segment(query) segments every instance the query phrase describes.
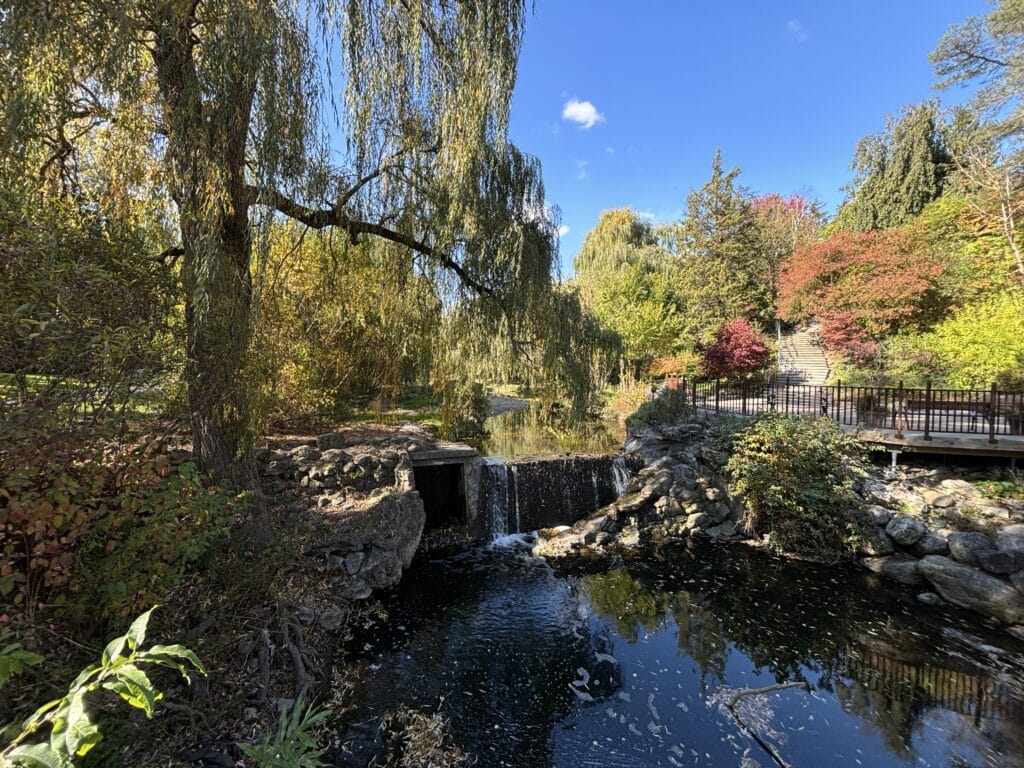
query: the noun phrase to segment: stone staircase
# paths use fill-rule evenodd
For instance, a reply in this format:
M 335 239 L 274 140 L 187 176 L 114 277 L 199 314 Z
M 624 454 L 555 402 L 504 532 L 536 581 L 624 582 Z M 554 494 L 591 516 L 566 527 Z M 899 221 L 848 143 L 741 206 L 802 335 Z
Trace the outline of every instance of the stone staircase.
M 778 352 L 778 379 L 779 384 L 817 386 L 825 385 L 829 377 L 828 363 L 821 349 L 817 325 L 813 324 L 807 327 L 795 330 L 782 336 Z

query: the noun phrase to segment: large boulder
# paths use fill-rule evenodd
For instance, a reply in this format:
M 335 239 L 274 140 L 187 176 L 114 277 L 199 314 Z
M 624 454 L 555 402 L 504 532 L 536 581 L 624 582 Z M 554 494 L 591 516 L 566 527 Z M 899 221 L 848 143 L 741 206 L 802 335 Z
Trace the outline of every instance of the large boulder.
M 998 549 L 1003 550 L 1013 550 L 1024 551 L 1024 524 L 1013 524 L 1005 527 L 997 533 L 995 540 Z
M 948 554 L 949 548 L 947 540 L 942 536 L 933 532 L 926 532 L 911 548 L 912 553 L 920 557 L 931 554 L 943 555 Z
M 920 572 L 943 598 L 954 604 L 998 619 L 1007 624 L 1024 623 L 1024 595 L 1005 581 L 975 568 L 964 565 L 944 556 L 928 555 L 920 560 L 918 567 Z
M 995 549 L 995 545 L 991 538 L 984 534 L 973 532 L 958 532 L 950 534 L 947 540 L 951 555 L 957 560 L 968 565 L 978 565 L 977 553 Z
M 910 546 L 914 544 L 925 535 L 927 528 L 921 520 L 907 515 L 895 515 L 888 523 L 885 529 L 887 534 L 897 543 L 904 546 Z
M 999 575 L 1006 575 L 1024 570 L 1024 551 L 1016 550 L 993 550 L 978 552 L 976 555 L 979 565 L 988 572 Z
M 919 559 L 901 552 L 889 556 L 864 558 L 861 563 L 871 571 L 907 585 L 918 585 L 924 582 L 919 570 Z

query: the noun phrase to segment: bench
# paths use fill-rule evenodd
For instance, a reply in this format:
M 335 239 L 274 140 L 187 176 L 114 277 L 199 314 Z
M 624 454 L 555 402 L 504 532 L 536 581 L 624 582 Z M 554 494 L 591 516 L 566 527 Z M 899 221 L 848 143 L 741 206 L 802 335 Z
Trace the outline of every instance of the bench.
M 902 401 L 900 412 L 902 423 L 901 429 L 909 428 L 908 421 L 910 415 L 928 411 L 932 414 L 953 412 L 966 413 L 970 415 L 971 431 L 976 431 L 979 415 L 989 424 L 991 420 L 991 403 L 987 400 L 935 399 L 908 398 Z

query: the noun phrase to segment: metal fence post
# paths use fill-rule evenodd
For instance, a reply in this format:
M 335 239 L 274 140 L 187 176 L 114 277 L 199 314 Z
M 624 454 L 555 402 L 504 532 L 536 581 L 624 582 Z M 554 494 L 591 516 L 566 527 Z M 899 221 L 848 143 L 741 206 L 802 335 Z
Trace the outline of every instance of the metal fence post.
M 896 430 L 896 438 L 903 438 L 903 425 L 900 412 L 903 405 L 904 395 L 904 385 L 902 379 L 898 384 L 897 396 L 894 405 L 893 416 L 894 422 L 894 426 Z
M 994 381 L 991 387 L 991 391 L 989 409 L 989 438 L 988 442 L 994 445 L 997 441 L 995 437 L 995 424 L 997 412 L 997 407 L 998 389 L 997 385 Z
M 715 409 L 716 415 L 720 410 L 720 380 L 716 378 L 715 383 Z
M 742 414 L 745 415 L 747 414 L 747 382 L 743 381 L 741 384 L 741 404 Z
M 932 387 L 930 379 L 926 381 L 925 396 L 924 432 L 923 440 L 927 441 L 931 441 L 930 431 L 931 411 Z

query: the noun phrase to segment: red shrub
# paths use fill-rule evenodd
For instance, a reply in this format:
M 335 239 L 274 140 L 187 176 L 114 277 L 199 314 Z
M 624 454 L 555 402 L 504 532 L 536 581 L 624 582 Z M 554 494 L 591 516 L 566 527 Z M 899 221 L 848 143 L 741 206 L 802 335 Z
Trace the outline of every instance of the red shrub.
M 715 378 L 725 378 L 749 374 L 761 369 L 767 362 L 770 352 L 763 335 L 746 320 L 741 318 L 724 323 L 716 332 L 714 342 L 709 345 L 698 347 L 702 357 L 702 371 L 707 376 Z

